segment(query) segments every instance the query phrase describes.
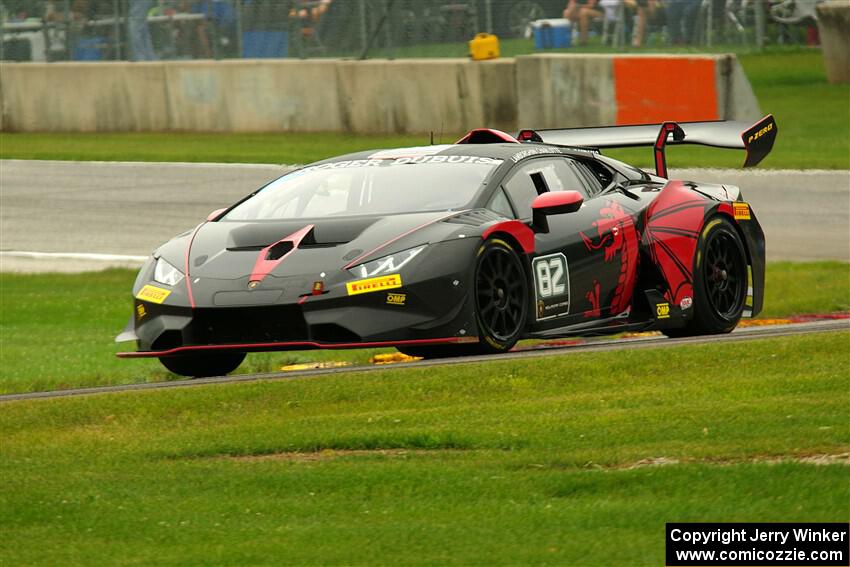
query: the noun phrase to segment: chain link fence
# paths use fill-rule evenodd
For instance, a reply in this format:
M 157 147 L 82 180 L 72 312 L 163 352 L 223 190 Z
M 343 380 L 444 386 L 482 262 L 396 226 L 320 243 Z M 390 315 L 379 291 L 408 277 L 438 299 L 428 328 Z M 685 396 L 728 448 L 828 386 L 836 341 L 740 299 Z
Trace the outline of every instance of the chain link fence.
M 593 50 L 621 50 L 638 46 L 657 49 L 670 45 L 761 47 L 766 44 L 817 44 L 814 0 L 571 0 L 265 0 L 0 0 L 3 36 L 0 46 L 0 59 L 23 61 L 79 61 L 313 57 L 379 58 L 467 56 L 467 42 L 480 32 L 494 33 L 500 38 L 503 56 L 549 49 L 574 49 L 586 44 Z

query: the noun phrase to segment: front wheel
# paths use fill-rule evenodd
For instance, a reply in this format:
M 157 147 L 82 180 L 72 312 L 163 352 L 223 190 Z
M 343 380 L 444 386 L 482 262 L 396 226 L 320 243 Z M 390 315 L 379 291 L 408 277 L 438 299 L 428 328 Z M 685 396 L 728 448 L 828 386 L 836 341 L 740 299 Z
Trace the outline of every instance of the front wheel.
M 481 352 L 506 352 L 515 345 L 525 328 L 528 308 L 528 294 L 527 279 L 520 259 L 509 243 L 497 238 L 491 238 L 484 242 L 477 252 L 477 256 L 474 286 L 475 310 L 479 331 Z
M 528 309 L 528 284 L 520 258 L 508 243 L 498 238 L 491 238 L 482 243 L 477 252 L 473 284 L 474 311 L 479 333 L 479 343 L 424 346 L 396 346 L 399 351 L 410 356 L 429 358 L 440 358 L 506 352 L 514 346 L 525 329 Z
M 745 249 L 735 228 L 729 221 L 721 217 L 714 217 L 706 223 L 699 238 L 694 274 L 694 316 L 684 328 L 663 330 L 665 334 L 672 337 L 729 333 L 736 327 L 743 313 L 748 287 L 748 273 Z
M 247 354 L 243 352 L 229 352 L 225 353 L 212 353 L 179 355 L 159 358 L 160 362 L 170 371 L 181 376 L 192 377 L 200 377 L 223 376 L 235 370 L 242 362 Z

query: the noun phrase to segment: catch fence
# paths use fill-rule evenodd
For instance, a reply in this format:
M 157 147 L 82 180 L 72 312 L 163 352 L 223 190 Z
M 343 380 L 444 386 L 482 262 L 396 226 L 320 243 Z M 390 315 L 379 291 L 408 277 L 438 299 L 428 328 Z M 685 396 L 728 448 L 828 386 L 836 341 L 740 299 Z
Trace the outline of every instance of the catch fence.
M 313 57 L 384 58 L 467 56 L 467 42 L 482 31 L 498 35 L 503 56 L 553 49 L 618 51 L 686 46 L 713 48 L 720 46 L 756 48 L 771 44 L 816 44 L 815 0 L 599 0 L 593 5 L 584 0 L 573 7 L 565 0 L 76 0 L 0 0 L 3 33 L 0 45 L 0 59 L 22 61 L 82 61 Z

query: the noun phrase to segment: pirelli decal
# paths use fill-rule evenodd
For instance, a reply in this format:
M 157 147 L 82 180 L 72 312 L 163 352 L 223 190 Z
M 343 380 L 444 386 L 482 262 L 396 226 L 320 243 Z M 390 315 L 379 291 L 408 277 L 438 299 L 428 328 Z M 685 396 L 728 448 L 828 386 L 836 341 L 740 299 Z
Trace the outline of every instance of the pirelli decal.
M 136 294 L 136 298 L 140 300 L 158 304 L 162 304 L 171 293 L 171 291 L 150 285 L 146 285 Z
M 402 287 L 402 280 L 400 274 L 389 275 L 350 282 L 346 283 L 347 292 L 349 296 L 354 295 L 379 291 L 383 291 Z
M 733 202 L 733 212 L 735 220 L 751 220 L 750 207 L 748 203 L 744 202 Z

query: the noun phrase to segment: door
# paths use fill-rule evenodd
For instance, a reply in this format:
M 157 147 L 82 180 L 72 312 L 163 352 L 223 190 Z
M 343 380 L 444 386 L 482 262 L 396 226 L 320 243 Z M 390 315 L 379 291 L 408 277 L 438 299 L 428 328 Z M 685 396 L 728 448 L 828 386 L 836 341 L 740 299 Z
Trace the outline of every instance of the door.
M 548 217 L 550 231 L 535 235 L 535 254 L 531 261 L 534 312 L 532 320 L 535 331 L 572 325 L 621 314 L 628 308 L 636 275 L 638 256 L 638 238 L 633 219 L 637 209 L 628 197 L 619 192 L 599 193 L 601 186 L 589 184 L 579 163 L 567 158 L 531 159 L 521 164 L 506 179 L 504 186 L 522 220 L 531 220 L 531 200 L 544 191 L 577 190 L 586 197 L 583 206 L 576 212 Z

